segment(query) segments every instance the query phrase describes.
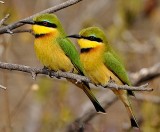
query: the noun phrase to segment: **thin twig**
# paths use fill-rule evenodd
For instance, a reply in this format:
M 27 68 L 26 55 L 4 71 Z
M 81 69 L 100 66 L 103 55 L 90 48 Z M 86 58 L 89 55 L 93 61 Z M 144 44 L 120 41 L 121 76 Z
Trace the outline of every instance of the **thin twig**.
M 62 9 L 66 8 L 79 2 L 83 0 L 69 0 L 67 1 L 63 3 L 47 9 L 37 13 L 31 16 L 24 19 L 18 21 L 7 26 L 0 28 L 0 34 L 8 33 L 12 33 L 11 31 L 16 28 L 21 27 L 19 26 L 25 25 L 19 21 L 27 21 L 32 20 L 35 16 L 46 13 L 53 13 Z
M 34 80 L 36 78 L 37 74 L 43 74 L 52 76 L 57 78 L 61 78 L 61 77 L 69 79 L 73 79 L 77 81 L 78 82 L 76 83 L 84 81 L 82 82 L 92 83 L 87 77 L 75 74 L 68 72 L 62 72 L 58 71 L 58 72 L 49 71 L 42 69 L 38 68 L 34 68 L 27 66 L 23 65 L 13 64 L 8 63 L 0 62 L 0 67 L 1 69 L 14 70 L 19 71 L 26 72 L 31 74 Z M 101 86 L 105 88 L 118 89 L 128 90 L 139 91 L 150 91 L 154 90 L 150 88 L 147 88 L 148 84 L 143 85 L 135 87 L 131 86 L 123 85 L 118 85 L 112 82 L 111 84 L 110 82 L 104 87 L 105 86 Z M 97 85 L 100 86 L 102 85 Z
M 138 72 L 129 74 L 131 75 L 131 80 L 133 80 L 133 83 L 137 85 L 141 84 L 142 82 L 146 82 L 147 81 L 155 78 L 156 77 L 160 76 L 160 63 L 158 63 L 149 68 L 143 68 Z
M 32 34 L 32 30 L 30 29 L 18 29 L 20 30 L 16 29 L 18 30 L 13 30 L 12 33 L 26 33 L 27 32 Z
M 7 88 L 5 86 L 1 85 L 0 84 L 0 88 L 6 90 Z
M 146 88 L 148 85 L 148 83 L 142 85 L 138 87 L 136 86 L 137 87 L 133 86 L 123 85 L 118 85 L 114 83 L 106 83 L 108 84 L 103 87 L 107 87 L 111 89 L 115 89 L 120 90 L 118 89 L 126 90 L 139 91 L 151 91 L 154 89 L 150 88 Z
M 0 28 L 8 18 L 10 15 L 8 13 L 4 18 L 0 20 Z

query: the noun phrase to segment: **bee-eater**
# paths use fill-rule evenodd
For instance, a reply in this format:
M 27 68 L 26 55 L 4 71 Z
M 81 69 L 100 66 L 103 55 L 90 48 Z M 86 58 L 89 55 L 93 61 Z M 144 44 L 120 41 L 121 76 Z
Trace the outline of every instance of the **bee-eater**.
M 70 40 L 66 38 L 66 34 L 61 24 L 59 19 L 55 15 L 51 14 L 42 14 L 33 18 L 33 21 L 20 21 L 23 23 L 27 24 L 31 24 L 34 36 L 35 36 L 34 45 L 35 52 L 37 57 L 44 66 L 51 70 L 56 71 L 63 71 L 68 72 L 72 71 L 79 74 L 83 75 L 83 68 L 81 63 L 80 60 L 79 54 L 77 50 Z M 89 85 L 83 82 L 81 84 L 77 84 L 76 81 L 70 79 L 69 81 L 70 81 L 75 84 L 83 90 L 89 98 L 93 104 L 97 112 L 100 112 L 105 113 L 105 111 L 101 106 L 91 91 Z
M 80 31 L 79 35 L 77 34 L 68 36 L 68 37 L 77 38 L 78 43 L 80 47 L 81 51 L 80 55 L 80 59 L 84 68 L 86 76 L 91 79 L 92 82 L 96 84 L 105 85 L 110 79 L 119 85 L 125 85 L 123 84 L 131 85 L 128 76 L 124 67 L 118 56 L 114 51 L 111 46 L 108 42 L 104 32 L 99 28 L 97 27 L 90 27 Z M 118 90 L 114 89 L 113 91 L 121 100 L 124 104 L 129 114 L 130 119 L 132 128 L 133 127 L 138 127 L 138 125 L 135 117 L 132 111 L 131 105 L 128 98 L 128 95 L 134 95 L 132 91 L 122 90 Z

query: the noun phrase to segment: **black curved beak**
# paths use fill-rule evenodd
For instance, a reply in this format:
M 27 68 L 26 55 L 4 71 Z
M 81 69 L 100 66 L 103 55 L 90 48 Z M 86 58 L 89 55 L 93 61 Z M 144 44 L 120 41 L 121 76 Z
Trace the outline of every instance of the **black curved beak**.
M 75 34 L 73 35 L 71 35 L 67 36 L 67 37 L 80 39 L 83 38 L 81 35 Z
M 28 24 L 32 25 L 36 23 L 35 22 L 31 20 L 21 20 L 23 21 L 19 21 L 24 24 Z

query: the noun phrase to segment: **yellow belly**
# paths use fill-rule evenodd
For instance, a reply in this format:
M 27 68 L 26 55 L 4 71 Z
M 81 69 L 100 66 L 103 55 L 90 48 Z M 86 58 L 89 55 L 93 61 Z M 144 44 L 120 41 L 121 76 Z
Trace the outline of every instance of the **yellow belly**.
M 39 38 L 35 39 L 34 47 L 37 58 L 39 59 L 42 64 L 52 70 L 56 71 L 60 70 L 65 71 L 71 71 L 73 68 L 73 66 L 69 58 L 65 55 L 63 51 L 60 47 L 56 42 L 54 43 L 52 39 L 44 37 L 45 38 Z
M 122 84 L 122 82 L 111 72 L 113 71 L 111 71 L 104 65 L 103 61 L 103 57 L 101 53 L 101 50 L 103 49 L 98 48 L 100 49 L 96 48 L 98 49 L 93 49 L 93 51 L 89 51 L 89 53 L 82 53 L 80 57 L 81 57 L 81 61 L 84 67 L 86 76 L 90 78 L 92 82 L 93 81 L 96 85 L 97 84 L 105 85 L 110 79 L 111 78 L 118 84 Z M 97 51 L 98 50 L 100 51 Z

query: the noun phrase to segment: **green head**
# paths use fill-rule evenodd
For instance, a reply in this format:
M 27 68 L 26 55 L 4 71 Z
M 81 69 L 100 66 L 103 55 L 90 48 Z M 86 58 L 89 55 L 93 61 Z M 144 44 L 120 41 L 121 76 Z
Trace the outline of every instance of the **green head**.
M 33 26 L 32 25 L 33 32 L 35 35 L 36 36 L 40 36 L 52 33 L 53 34 L 57 35 L 61 33 L 62 34 L 64 34 L 64 31 L 59 19 L 58 19 L 56 15 L 52 14 L 43 14 L 38 16 L 37 15 L 34 19 L 33 17 L 33 21 L 22 21 L 22 23 L 32 24 Z
M 94 48 L 98 46 L 103 44 L 107 44 L 108 43 L 104 32 L 99 28 L 97 27 L 88 27 L 90 28 L 82 29 L 79 34 L 80 35 L 71 35 L 67 37 L 77 38 L 78 40 L 78 44 L 79 44 L 81 49 L 84 48 Z

